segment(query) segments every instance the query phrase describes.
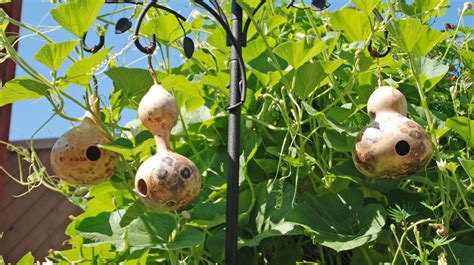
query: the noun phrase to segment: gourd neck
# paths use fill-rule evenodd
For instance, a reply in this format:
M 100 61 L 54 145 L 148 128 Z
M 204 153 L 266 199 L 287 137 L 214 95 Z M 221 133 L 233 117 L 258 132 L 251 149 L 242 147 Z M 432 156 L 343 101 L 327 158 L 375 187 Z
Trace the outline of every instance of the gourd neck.
M 154 136 L 155 141 L 158 151 L 159 152 L 163 150 L 169 150 L 170 148 L 169 140 L 169 136 L 164 136 L 164 137 L 157 135 Z

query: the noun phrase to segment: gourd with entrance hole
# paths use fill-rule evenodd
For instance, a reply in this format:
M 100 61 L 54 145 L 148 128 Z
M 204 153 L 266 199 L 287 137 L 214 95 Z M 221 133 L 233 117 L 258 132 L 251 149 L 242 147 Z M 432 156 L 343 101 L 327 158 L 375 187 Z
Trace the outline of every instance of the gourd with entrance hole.
M 154 84 L 140 102 L 138 110 L 139 117 L 145 127 L 149 129 L 154 136 L 158 151 L 156 154 L 149 158 L 142 164 L 137 172 L 135 179 L 135 187 L 137 192 L 145 203 L 150 206 L 159 208 L 168 211 L 175 211 L 188 205 L 198 196 L 201 186 L 201 177 L 197 168 L 193 162 L 187 158 L 170 150 L 169 142 L 171 130 L 177 123 L 179 112 L 178 106 L 173 96 L 169 93 L 159 84 Z
M 53 171 L 58 177 L 64 181 L 72 184 L 87 185 L 93 185 L 109 179 L 114 175 L 118 162 L 118 157 L 116 153 L 102 149 L 97 145 L 104 144 L 108 144 L 111 142 L 97 123 L 95 117 L 87 111 L 80 125 L 68 131 L 58 139 L 52 148 L 50 155 L 51 164 Z M 98 99 L 92 96 L 90 100 L 93 112 L 99 113 Z
M 363 130 L 358 135 L 356 139 L 352 154 L 353 160 L 358 170 L 366 176 L 381 179 L 389 178 L 394 179 L 398 179 L 415 172 L 426 166 L 430 160 L 432 155 L 432 148 L 431 143 L 422 127 L 412 120 L 407 118 L 407 101 L 403 95 L 399 90 L 385 86 L 377 89 L 373 92 L 368 101 L 367 108 L 369 114 L 371 118 L 371 123 Z

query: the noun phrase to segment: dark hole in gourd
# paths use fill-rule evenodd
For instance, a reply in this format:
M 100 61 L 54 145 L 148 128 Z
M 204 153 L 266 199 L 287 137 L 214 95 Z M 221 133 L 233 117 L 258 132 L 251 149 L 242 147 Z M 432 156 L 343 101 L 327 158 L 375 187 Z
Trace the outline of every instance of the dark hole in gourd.
M 191 173 L 192 173 L 190 169 L 188 167 L 184 167 L 180 170 L 180 174 L 182 178 L 187 179 L 191 177 Z
M 139 178 L 137 185 L 138 192 L 141 196 L 146 197 L 148 193 L 148 190 L 147 185 L 145 181 L 146 180 L 140 179 Z
M 407 141 L 402 140 L 398 142 L 397 143 L 395 149 L 396 149 L 396 153 L 401 156 L 403 156 L 407 155 L 410 151 L 410 146 Z
M 96 146 L 90 146 L 86 151 L 86 157 L 91 161 L 96 161 L 101 158 L 101 153 L 100 149 Z

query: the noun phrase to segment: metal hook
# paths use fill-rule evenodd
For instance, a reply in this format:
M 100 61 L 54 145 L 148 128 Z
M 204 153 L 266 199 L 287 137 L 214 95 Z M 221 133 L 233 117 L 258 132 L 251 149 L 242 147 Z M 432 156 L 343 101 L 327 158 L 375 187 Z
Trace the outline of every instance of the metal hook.
M 372 40 L 370 40 L 368 46 L 368 50 L 371 56 L 375 58 L 382 58 L 386 56 L 390 53 L 391 49 L 391 44 L 388 37 L 388 32 L 385 28 L 384 32 L 385 46 L 386 46 L 384 51 L 380 52 L 376 51 L 378 50 L 373 49 L 372 44 L 373 44 Z M 379 23 L 383 23 L 383 18 L 377 9 L 374 9 L 373 12 L 376 18 L 379 22 Z
M 89 53 L 95 53 L 97 52 L 104 46 L 105 42 L 105 37 L 102 33 L 99 37 L 99 42 L 96 46 L 95 44 L 93 47 L 86 46 L 88 45 L 85 43 L 86 35 L 87 37 L 87 32 L 83 35 L 82 42 L 83 50 Z
M 156 40 L 156 36 L 154 33 L 152 36 L 152 41 L 149 46 L 144 47 L 140 42 L 139 37 L 139 33 L 141 25 L 146 14 L 152 6 L 153 7 L 163 10 L 174 15 L 175 15 L 179 22 L 179 18 L 183 21 L 187 20 L 183 17 L 183 16 L 171 9 L 167 7 L 157 4 L 157 0 L 151 0 L 145 7 L 142 11 L 138 19 L 134 34 L 134 42 L 137 49 L 146 54 L 153 54 L 156 48 L 157 43 Z M 184 26 L 183 29 L 184 31 Z

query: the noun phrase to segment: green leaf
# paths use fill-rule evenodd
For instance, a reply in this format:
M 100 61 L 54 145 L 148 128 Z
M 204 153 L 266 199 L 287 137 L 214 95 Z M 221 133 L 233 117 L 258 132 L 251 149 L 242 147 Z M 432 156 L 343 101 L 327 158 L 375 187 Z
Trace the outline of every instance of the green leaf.
M 257 209 L 256 214 L 254 218 L 256 226 L 257 234 L 252 238 L 239 238 L 239 247 L 254 247 L 259 245 L 261 241 L 267 238 L 279 236 L 299 235 L 303 232 L 299 227 L 292 223 L 289 223 L 286 218 L 287 214 L 293 209 L 293 200 L 295 193 L 295 188 L 286 182 L 278 183 L 271 181 L 267 181 L 259 184 L 255 187 L 256 199 L 255 209 Z
M 329 62 L 317 61 L 301 66 L 296 72 L 296 84 L 295 82 L 296 92 L 297 96 L 304 100 L 319 87 L 323 86 L 329 82 L 326 78 L 338 68 L 344 61 L 341 59 L 337 59 L 339 60 Z M 293 75 L 295 71 L 292 71 L 289 75 Z
M 163 42 L 168 45 L 172 43 L 185 35 L 185 33 L 178 22 L 176 17 L 170 13 L 169 15 L 161 16 L 155 19 L 153 19 L 143 24 L 141 31 L 146 34 L 149 35 L 155 34 L 158 41 Z M 191 28 L 189 24 L 185 22 L 181 21 L 182 24 L 186 32 Z
M 413 10 L 414 14 L 421 14 L 421 16 L 422 22 L 426 22 L 431 18 L 437 16 L 442 17 L 445 13 L 449 7 L 449 0 L 415 0 L 413 4 Z
M 133 144 L 129 139 L 123 138 L 118 138 L 111 143 L 109 144 L 103 144 L 99 145 L 99 147 L 107 150 L 115 152 L 122 155 L 126 158 L 130 158 L 134 155 L 133 148 Z
M 466 144 L 470 146 L 470 147 L 474 147 L 474 120 L 470 120 L 469 118 L 463 117 L 454 117 L 456 118 L 451 118 L 447 119 L 446 124 L 446 126 L 454 131 L 460 135 L 466 142 Z
M 125 106 L 133 109 L 137 109 L 140 101 L 142 97 L 146 94 L 149 89 L 153 84 L 153 80 L 150 75 L 149 71 L 143 69 L 133 68 L 119 67 L 108 69 L 105 73 L 113 82 L 116 90 L 120 90 L 125 101 Z
M 211 228 L 221 224 L 225 223 L 225 206 L 224 202 L 212 203 L 201 203 L 194 206 L 193 212 L 193 216 L 192 221 L 188 224 L 195 226 L 206 228 Z
M 373 9 L 382 1 L 379 0 L 352 0 L 353 3 L 361 10 L 368 15 L 371 16 L 372 14 Z
M 63 62 L 74 48 L 78 42 L 76 39 L 76 41 L 72 41 L 53 43 L 49 43 L 43 46 L 34 56 L 37 61 L 43 64 L 55 72 L 59 69 Z
M 445 76 L 449 69 L 449 66 L 442 64 L 438 61 L 434 59 L 430 59 L 425 57 L 416 57 L 415 62 L 416 68 L 420 78 L 421 83 L 422 83 L 425 90 L 429 90 L 432 88 Z
M 326 44 L 319 40 L 316 40 L 312 43 L 308 43 L 304 40 L 296 42 L 297 41 L 289 41 L 281 44 L 274 49 L 275 54 L 282 58 L 295 68 L 298 68 L 307 62 L 327 48 Z
M 14 79 L 6 83 L 0 91 L 0 106 L 2 106 L 19 101 L 44 97 L 46 94 L 49 88 L 47 85 L 34 79 L 26 77 L 22 77 L 20 78 Z
M 175 96 L 177 101 L 180 106 L 185 106 L 188 112 L 195 110 L 200 107 L 204 105 L 204 100 L 201 94 L 202 89 L 200 85 L 193 83 L 186 79 L 186 77 L 182 75 L 166 75 L 166 77 L 160 79 L 162 86 L 168 90 L 175 92 Z
M 446 264 L 473 264 L 474 262 L 474 255 L 471 254 L 474 252 L 474 246 L 470 245 L 465 245 L 457 242 L 453 242 L 449 244 L 448 256 L 447 254 L 448 263 Z M 470 235 L 468 234 L 465 236 L 467 237 Z M 472 232 L 471 234 L 470 233 L 472 239 Z
M 121 217 L 124 213 L 125 210 L 120 210 L 115 212 L 102 212 L 97 215 L 92 217 L 88 217 L 81 220 L 76 224 L 76 232 L 80 234 L 83 238 L 84 242 L 84 246 L 90 247 L 103 244 L 111 244 L 115 246 L 119 251 L 123 250 L 125 243 L 122 237 L 123 232 L 124 234 L 124 229 L 119 225 Z
M 470 51 L 463 50 L 459 51 L 462 57 L 466 62 L 466 65 L 470 65 L 472 67 L 474 64 L 474 52 Z
M 136 219 L 132 221 L 128 227 L 128 242 L 131 247 L 148 247 L 153 246 L 157 244 L 162 244 L 166 242 L 168 238 L 176 227 L 176 222 L 173 216 L 169 214 L 165 213 L 145 213 Z
M 330 148 L 334 149 L 339 152 L 351 152 L 352 150 L 355 139 L 356 138 L 348 135 L 344 132 L 339 132 L 329 129 L 331 130 L 326 130 L 323 135 L 323 137 L 326 143 Z
M 35 259 L 31 252 L 29 252 L 23 256 L 16 264 L 19 265 L 33 265 L 35 263 Z
M 70 32 L 81 39 L 85 33 L 86 33 L 93 23 L 97 17 L 105 1 L 89 0 L 76 0 L 63 5 L 57 7 L 51 10 L 52 17 L 63 27 Z
M 367 15 L 360 11 L 353 9 L 345 8 L 330 14 L 330 22 L 332 27 L 339 31 L 343 31 L 343 35 L 351 42 L 362 41 L 367 40 L 370 34 L 371 25 Z
M 353 249 L 375 240 L 385 224 L 386 220 L 386 213 L 383 206 L 376 204 L 372 204 L 364 205 L 364 198 L 362 192 L 354 189 L 349 190 L 345 190 L 339 193 L 330 193 L 319 198 L 317 198 L 310 194 L 305 194 L 303 200 L 287 215 L 286 220 L 294 223 L 305 228 L 315 243 L 319 243 L 337 251 L 343 251 Z
M 411 18 L 397 21 L 397 25 L 401 34 L 401 39 L 396 39 L 399 45 L 405 52 L 412 53 L 417 56 L 424 56 L 440 42 L 449 36 L 448 34 L 435 30 L 426 25 L 424 25 L 417 19 Z
M 99 65 L 106 57 L 111 48 L 106 48 L 108 49 L 103 49 L 89 57 L 85 58 L 74 63 L 67 71 L 66 76 L 66 80 L 69 82 L 84 86 L 89 84 L 92 76 L 98 68 Z
M 459 160 L 462 166 L 468 175 L 471 179 L 474 179 L 474 160 L 468 160 L 459 158 Z
M 165 250 L 178 250 L 186 248 L 196 247 L 203 244 L 205 239 L 205 236 L 203 231 L 192 228 L 187 228 L 177 235 L 175 239 L 171 242 L 157 245 L 157 249 L 158 248 Z

